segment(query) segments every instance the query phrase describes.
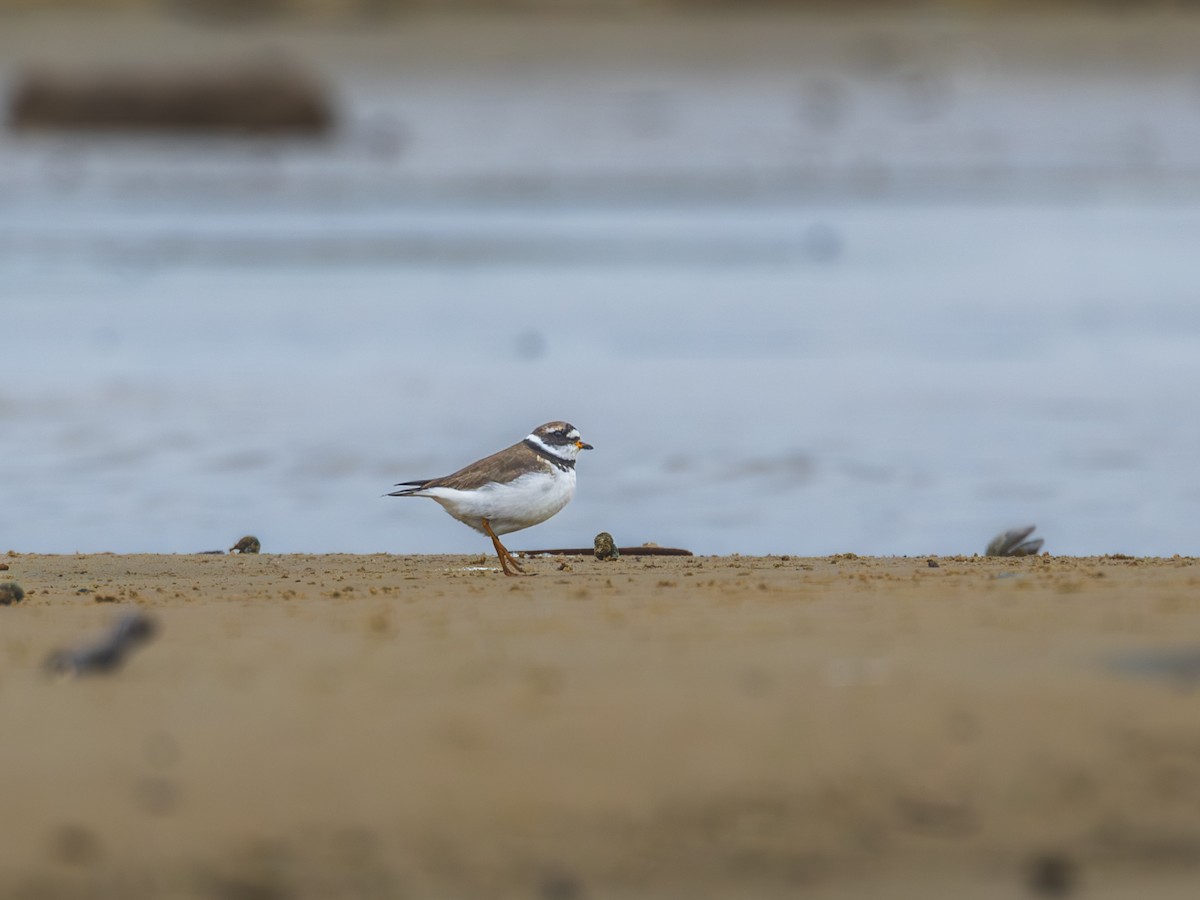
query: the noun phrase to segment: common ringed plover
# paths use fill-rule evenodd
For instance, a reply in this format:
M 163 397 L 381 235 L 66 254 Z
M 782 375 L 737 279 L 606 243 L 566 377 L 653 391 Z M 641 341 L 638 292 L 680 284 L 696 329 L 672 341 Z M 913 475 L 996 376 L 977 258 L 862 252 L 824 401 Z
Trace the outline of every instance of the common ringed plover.
M 396 484 L 401 489 L 387 495 L 399 497 L 427 497 L 436 501 L 453 517 L 490 537 L 505 575 L 526 574 L 499 539 L 499 535 L 511 533 L 543 522 L 564 508 L 574 495 L 576 486 L 575 460 L 581 451 L 593 449 L 591 445 L 582 441 L 578 430 L 568 422 L 556 421 L 541 425 L 520 442 L 471 464 L 448 476 Z

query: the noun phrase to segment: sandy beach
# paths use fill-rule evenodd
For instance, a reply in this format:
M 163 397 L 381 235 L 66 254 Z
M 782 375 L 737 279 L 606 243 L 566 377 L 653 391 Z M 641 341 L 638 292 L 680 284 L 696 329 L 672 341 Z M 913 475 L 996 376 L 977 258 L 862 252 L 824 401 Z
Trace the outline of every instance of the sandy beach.
M 532 541 L 575 546 L 599 530 L 711 552 L 980 550 L 1001 526 L 1036 520 L 1054 553 L 1193 553 L 1200 500 L 1193 390 L 1200 375 L 1194 237 L 1200 224 L 1200 15 L 1113 11 L 968 15 L 945 8 L 872 16 L 670 11 L 681 4 L 594 4 L 564 15 L 436 15 L 431 4 L 363 3 L 361 18 L 323 21 L 317 1 L 258 4 L 314 12 L 297 20 L 199 18 L 173 2 L 161 16 L 15 12 L 0 0 L 0 94 L 32 71 L 299 62 L 337 102 L 337 128 L 316 143 L 0 134 L 0 293 L 8 300 L 0 424 L 5 547 L 62 552 L 0 554 L 0 898 L 539 900 L 1188 898 L 1200 880 L 1200 560 L 1189 557 L 716 556 L 530 559 L 536 578 L 503 578 L 492 555 L 415 555 L 488 545 L 443 514 L 381 499 L 397 480 L 445 474 L 562 414 L 596 444 L 573 505 Z M 133 613 L 155 633 L 110 672 L 69 677 L 46 667 L 53 654 L 91 645 Z M 262 556 L 166 554 L 228 546 L 245 527 L 266 538 Z
M 8 555 L 0 578 L 21 584 L 26 599 L 0 609 L 0 771 L 4 772 L 0 889 L 8 897 L 313 897 L 856 897 L 1191 896 L 1200 863 L 1200 718 L 1196 714 L 1200 561 L 1187 558 L 875 558 L 853 557 L 537 558 L 528 564 L 538 577 L 504 579 L 489 556 L 354 556 Z M 41 668 L 51 651 L 95 640 L 119 617 L 137 609 L 158 623 L 158 635 L 111 674 L 63 679 Z

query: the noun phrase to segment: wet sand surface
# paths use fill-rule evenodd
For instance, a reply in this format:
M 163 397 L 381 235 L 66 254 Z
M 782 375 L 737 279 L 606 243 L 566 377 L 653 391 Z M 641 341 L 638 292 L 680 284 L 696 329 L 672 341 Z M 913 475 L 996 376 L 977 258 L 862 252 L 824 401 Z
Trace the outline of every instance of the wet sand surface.
M 975 558 L 745 557 L 532 559 L 537 578 L 504 579 L 487 556 L 54 556 L 8 555 L 0 579 L 20 582 L 26 598 L 0 610 L 0 768 L 3 790 L 0 892 L 9 897 L 295 897 L 857 897 L 1190 896 L 1200 869 L 1200 716 L 1196 716 L 1200 561 L 1188 558 Z M 98 639 L 117 618 L 134 610 L 154 617 L 159 631 L 115 673 L 63 680 L 43 673 L 41 663 L 52 651 Z

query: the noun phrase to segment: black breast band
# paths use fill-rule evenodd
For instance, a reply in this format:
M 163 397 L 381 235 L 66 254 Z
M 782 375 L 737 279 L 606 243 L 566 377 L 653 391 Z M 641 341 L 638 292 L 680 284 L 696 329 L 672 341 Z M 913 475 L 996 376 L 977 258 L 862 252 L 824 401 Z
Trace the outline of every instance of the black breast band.
M 549 461 L 561 471 L 566 471 L 574 468 L 575 464 L 574 460 L 565 460 L 551 453 L 537 443 L 529 439 L 522 441 L 527 447 L 541 457 Z

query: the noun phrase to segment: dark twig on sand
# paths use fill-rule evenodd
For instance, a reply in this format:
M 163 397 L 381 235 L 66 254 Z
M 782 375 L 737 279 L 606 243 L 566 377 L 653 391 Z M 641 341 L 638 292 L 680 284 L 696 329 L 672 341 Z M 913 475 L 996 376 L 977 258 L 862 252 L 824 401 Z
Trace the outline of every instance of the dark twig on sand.
M 638 547 L 624 547 L 616 548 L 621 556 L 694 556 L 693 552 L 685 549 L 653 546 L 642 546 Z M 556 548 L 533 550 L 515 551 L 520 557 L 534 557 L 544 555 L 550 555 L 585 556 L 594 555 L 594 548 Z
M 44 667 L 48 673 L 56 675 L 78 675 L 110 673 L 120 667 L 126 657 L 134 648 L 151 639 L 159 629 L 156 623 L 149 615 L 136 611 L 120 618 L 106 637 L 99 642 L 75 648 L 55 651 L 45 660 Z

